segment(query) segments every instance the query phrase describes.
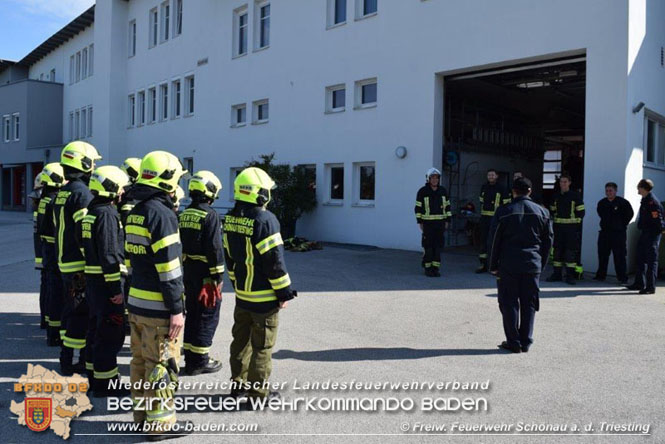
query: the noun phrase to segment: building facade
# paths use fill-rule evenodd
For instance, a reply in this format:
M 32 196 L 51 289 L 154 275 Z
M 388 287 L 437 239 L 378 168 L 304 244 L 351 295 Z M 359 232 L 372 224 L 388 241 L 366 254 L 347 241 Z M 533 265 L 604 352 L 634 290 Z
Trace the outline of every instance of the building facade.
M 100 0 L 69 33 L 76 33 L 17 64 L 27 67 L 32 82 L 52 76 L 62 91 L 60 143 L 79 138 L 94 143 L 108 163 L 119 164 L 125 158 L 161 148 L 175 153 L 189 168 L 213 170 L 224 181 L 219 206 L 231 207 L 233 177 L 246 161 L 274 151 L 278 162 L 313 166 L 316 172 L 318 208 L 298 221 L 298 234 L 321 240 L 417 250 L 421 244 L 413 213 L 414 196 L 431 165 L 444 170 L 443 184 L 450 187 L 456 216 L 465 203 L 475 202 L 487 168 L 495 168 L 508 177 L 515 170 L 526 171 L 543 190 L 551 188 L 551 178 L 565 170 L 566 159 L 581 159 L 578 188 L 583 189 L 587 208 L 582 259 L 587 271 L 596 266 L 595 244 L 598 221 L 594 205 L 603 195 L 605 182 L 613 181 L 636 208 L 640 203 L 634 187 L 642 176 L 653 178 L 659 190 L 665 190 L 665 66 L 663 53 L 665 4 L 655 0 L 529 2 L 480 0 L 382 0 L 165 0 Z M 463 244 L 474 217 L 460 217 L 452 243 Z M 538 112 L 509 106 L 511 97 L 528 97 Z M 473 85 L 481 85 L 506 100 L 494 100 Z M 0 141 L 0 161 L 7 164 L 10 151 Z M 29 146 L 15 153 L 31 163 Z

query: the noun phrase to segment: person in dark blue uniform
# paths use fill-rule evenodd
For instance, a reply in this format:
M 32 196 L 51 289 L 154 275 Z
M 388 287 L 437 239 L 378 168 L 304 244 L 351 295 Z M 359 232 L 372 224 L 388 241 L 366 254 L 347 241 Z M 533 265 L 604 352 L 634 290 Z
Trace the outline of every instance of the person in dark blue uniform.
M 490 272 L 497 277 L 498 297 L 499 306 L 503 319 L 503 325 L 506 338 L 498 347 L 514 353 L 527 352 L 533 342 L 532 338 L 535 318 L 535 312 L 539 310 L 539 277 L 546 265 L 553 238 L 553 230 L 549 212 L 530 199 L 532 184 L 528 178 L 523 177 L 514 181 L 512 188 L 513 202 L 498 208 L 492 220 L 488 242 L 489 259 L 488 264 Z
M 626 228 L 634 216 L 634 212 L 629 202 L 625 199 L 617 195 L 618 185 L 613 182 L 608 182 L 605 186 L 606 197 L 597 203 L 597 212 L 600 217 L 600 230 L 598 238 L 598 253 L 599 267 L 593 280 L 602 281 L 606 279 L 610 253 L 613 254 L 615 270 L 618 280 L 621 284 L 626 284 L 628 280 L 626 262 Z
M 663 207 L 658 199 L 652 192 L 654 185 L 652 181 L 648 179 L 643 179 L 637 184 L 638 192 L 642 197 L 638 218 L 638 228 L 640 231 L 640 235 L 637 246 L 636 267 L 636 271 L 635 282 L 626 288 L 632 290 L 639 290 L 639 294 L 654 294 L 658 264 L 658 253 L 661 234 L 665 228 Z

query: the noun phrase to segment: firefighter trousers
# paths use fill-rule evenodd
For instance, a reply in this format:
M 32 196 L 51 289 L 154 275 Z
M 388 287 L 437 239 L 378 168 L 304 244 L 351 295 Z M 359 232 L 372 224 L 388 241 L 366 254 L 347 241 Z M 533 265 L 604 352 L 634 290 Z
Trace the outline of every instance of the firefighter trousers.
M 185 292 L 186 316 L 184 332 L 184 348 L 185 362 L 188 369 L 193 369 L 204 366 L 209 362 L 209 352 L 211 348 L 214 335 L 219 323 L 221 301 L 217 301 L 214 307 L 205 307 L 197 300 L 202 287 L 202 279 L 188 279 L 186 270 L 185 279 Z
M 554 224 L 554 240 L 553 245 L 554 249 L 553 260 L 553 265 L 555 274 L 561 275 L 563 266 L 566 268 L 567 275 L 571 276 L 575 276 L 575 269 L 579 255 L 581 239 L 581 228 L 580 224 Z
M 45 263 L 44 274 L 46 275 L 47 309 L 48 322 L 47 336 L 51 342 L 55 341 L 64 335 L 64 329 L 61 336 L 62 324 L 61 320 L 63 308 L 63 297 L 64 293 L 62 277 L 58 268 L 57 264 L 53 264 Z
M 423 222 L 422 245 L 424 250 L 423 261 L 423 268 L 437 270 L 441 267 L 441 255 L 444 245 L 444 221 L 436 222 Z
M 486 266 L 487 262 L 488 254 L 487 248 L 489 232 L 491 224 L 492 216 L 481 216 L 479 223 L 480 244 L 479 253 L 479 260 L 482 266 Z

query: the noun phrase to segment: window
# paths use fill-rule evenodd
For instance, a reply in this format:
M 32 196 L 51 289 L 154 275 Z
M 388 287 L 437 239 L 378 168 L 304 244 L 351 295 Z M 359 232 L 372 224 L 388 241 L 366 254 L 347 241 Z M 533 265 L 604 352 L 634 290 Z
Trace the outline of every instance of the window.
M 270 44 L 270 3 L 266 2 L 261 2 L 256 5 L 258 12 L 257 20 L 256 21 L 257 37 L 255 48 L 260 49 L 267 48 Z
M 3 138 L 4 142 L 9 142 L 10 140 L 11 134 L 10 117 L 9 115 L 5 115 L 4 117 L 3 115 Z
M 346 12 L 347 0 L 327 0 L 327 5 L 328 27 L 332 27 L 336 25 L 344 24 L 346 21 Z
M 81 53 L 80 51 L 76 53 L 76 76 L 75 81 L 78 82 L 81 80 Z
M 182 87 L 180 79 L 172 82 L 173 103 L 172 118 L 177 118 L 181 116 L 181 106 L 182 90 L 181 92 Z
M 74 113 L 73 111 L 69 113 L 69 139 L 70 141 L 75 140 L 74 127 Z
M 175 37 L 179 36 L 182 32 L 182 22 L 183 4 L 183 0 L 174 0 L 174 15 L 175 13 L 174 22 L 174 27 L 173 36 Z
M 128 102 L 128 127 L 134 127 L 135 125 L 136 110 L 135 109 L 135 97 L 132 93 L 132 95 L 129 95 Z
M 164 120 L 168 119 L 168 84 L 161 84 L 160 87 L 160 120 Z
M 170 7 L 169 0 L 167 0 L 161 4 L 161 32 L 162 30 L 161 38 L 161 42 L 165 42 L 169 39 L 170 21 Z
M 82 69 L 81 75 L 81 79 L 83 79 L 87 78 L 88 74 L 87 75 L 88 69 L 88 52 L 87 48 L 82 49 L 82 54 L 81 71 Z
M 378 9 L 378 0 L 356 0 L 356 15 L 357 19 L 362 19 L 362 18 L 376 14 Z
M 75 79 L 75 56 L 73 55 L 71 56 L 70 57 L 70 64 L 69 79 L 69 83 L 70 85 L 74 83 Z
M 133 57 L 136 53 L 136 20 L 132 20 L 129 24 L 128 47 L 128 56 Z
M 356 89 L 355 93 L 356 99 L 356 108 L 366 108 L 376 106 L 377 98 L 377 81 L 374 77 L 374 79 L 368 79 L 356 82 Z
M 94 60 L 94 44 L 90 44 L 88 51 L 89 67 L 88 72 L 88 76 L 92 76 L 93 74 Z
M 81 129 L 81 139 L 86 138 L 87 134 L 87 110 L 88 109 L 84 108 L 80 111 L 81 115 L 81 121 L 80 125 Z
M 327 197 L 329 203 L 341 203 L 344 198 L 344 168 L 343 164 L 328 164 L 326 167 Z
M 88 106 L 88 127 L 87 129 L 88 137 L 92 137 L 93 129 L 93 110 L 92 106 Z
M 373 204 L 375 199 L 375 166 L 374 162 L 367 162 L 365 163 L 354 163 L 354 204 L 360 205 L 367 204 Z
M 14 141 L 19 141 L 20 137 L 19 138 L 20 132 L 20 117 L 19 113 L 15 113 L 12 117 L 13 117 Z
M 76 140 L 80 138 L 80 131 L 79 133 L 80 127 L 80 111 L 76 109 L 75 113 L 75 117 L 74 134 L 74 140 Z
M 146 122 L 146 114 L 145 91 L 140 91 L 138 94 L 138 125 L 140 126 L 145 124 Z
M 665 167 L 665 120 L 658 116 L 648 111 L 647 112 L 646 144 L 645 162 L 647 163 Z
M 232 106 L 231 117 L 231 127 L 238 127 L 245 126 L 246 122 L 246 104 L 242 103 L 244 104 L 239 104 Z
M 185 78 L 186 94 L 186 110 L 185 115 L 192 115 L 194 112 L 195 87 L 194 76 L 190 76 Z
M 149 102 L 149 122 L 153 124 L 156 120 L 157 114 L 157 105 L 156 88 L 153 87 L 148 90 Z
M 51 82 L 55 82 L 56 80 L 56 70 L 52 68 L 49 74 L 49 79 Z
M 335 112 L 340 112 L 345 110 L 345 96 L 346 92 L 344 83 L 339 85 L 332 86 L 326 87 L 326 112 L 330 113 Z
M 150 9 L 149 18 L 150 22 L 149 31 L 149 47 L 151 48 L 157 45 L 158 41 L 158 13 L 157 8 Z
M 553 190 L 558 177 L 561 175 L 562 167 L 562 150 L 549 150 L 544 152 L 543 165 L 543 189 L 548 189 Z
M 247 53 L 248 20 L 247 5 L 246 5 L 241 8 L 234 11 L 234 19 L 233 28 L 234 26 L 233 56 L 236 57 L 243 55 Z
M 255 124 L 267 123 L 269 118 L 269 103 L 268 99 L 264 99 L 257 101 L 253 102 L 253 119 L 252 123 Z

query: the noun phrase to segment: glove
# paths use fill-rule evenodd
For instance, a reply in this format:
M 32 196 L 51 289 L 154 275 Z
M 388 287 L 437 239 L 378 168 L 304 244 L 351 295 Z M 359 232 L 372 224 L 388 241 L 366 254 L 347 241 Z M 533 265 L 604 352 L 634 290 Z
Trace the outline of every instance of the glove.
M 198 296 L 198 300 L 204 307 L 209 308 L 215 307 L 217 301 L 221 301 L 222 297 L 220 287 L 217 282 L 209 278 L 204 279 L 202 288 Z
M 177 374 L 172 369 L 170 363 L 159 362 L 151 372 L 149 376 L 148 381 L 156 388 L 155 393 L 156 396 L 163 399 L 169 399 L 173 398 L 177 387 Z

